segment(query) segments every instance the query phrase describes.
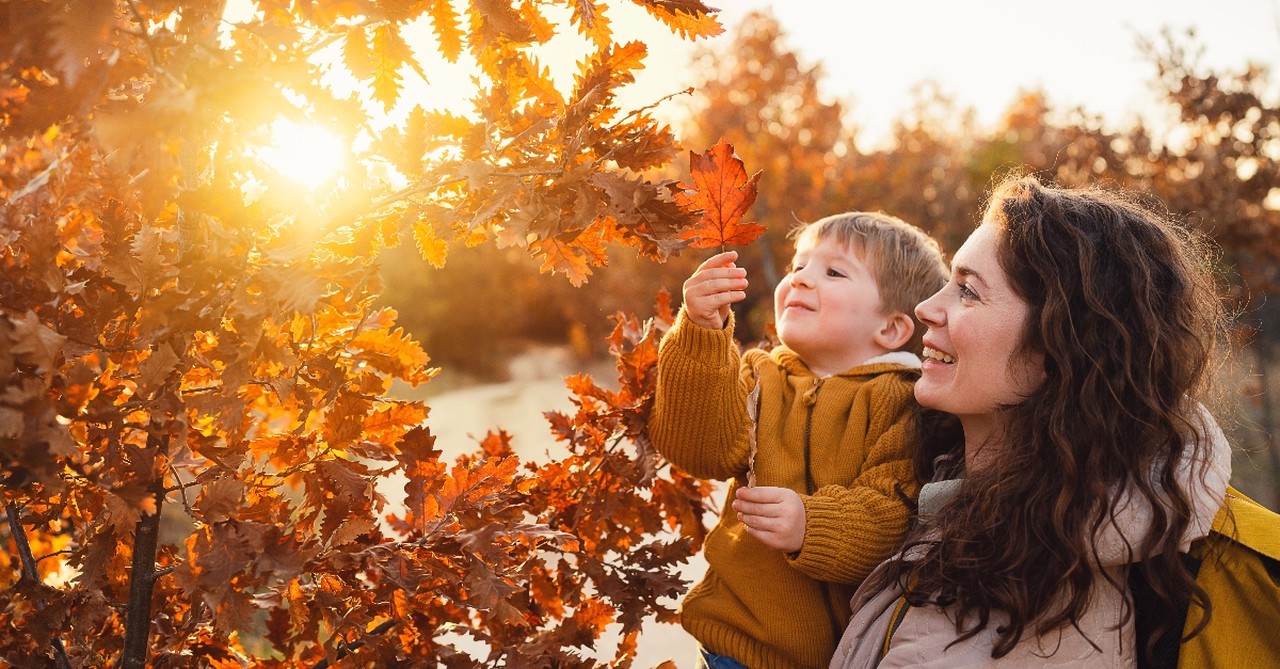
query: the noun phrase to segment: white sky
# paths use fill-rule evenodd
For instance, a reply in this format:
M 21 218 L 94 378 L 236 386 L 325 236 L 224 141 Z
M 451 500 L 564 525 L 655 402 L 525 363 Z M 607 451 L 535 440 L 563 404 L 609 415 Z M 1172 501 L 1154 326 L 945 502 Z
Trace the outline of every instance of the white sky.
M 1249 61 L 1268 65 L 1272 71 L 1273 90 L 1280 96 L 1280 0 L 1075 0 L 1067 4 L 1029 0 L 984 0 L 975 3 L 950 0 L 790 0 L 707 0 L 721 9 L 720 18 L 728 30 L 710 43 L 727 42 L 740 19 L 753 9 L 770 8 L 788 37 L 787 46 L 800 54 L 805 63 L 823 65 L 825 94 L 843 101 L 869 141 L 878 142 L 887 132 L 890 121 L 909 107 L 911 89 L 925 80 L 938 81 L 944 94 L 977 111 L 980 123 L 994 123 L 1021 90 L 1042 89 L 1055 110 L 1080 105 L 1114 123 L 1125 123 L 1141 112 L 1147 119 L 1156 97 L 1149 86 L 1156 72 L 1137 49 L 1137 36 L 1153 38 L 1166 26 L 1178 33 L 1192 26 L 1205 50 L 1203 62 L 1213 68 L 1239 70 Z M 690 45 L 658 36 L 650 39 L 650 67 L 626 99 L 651 99 L 681 88 Z
M 1138 114 L 1158 125 L 1153 109 L 1157 98 L 1150 86 L 1156 72 L 1138 51 L 1137 37 L 1156 38 L 1165 26 L 1179 33 L 1193 26 L 1205 51 L 1203 63 L 1219 71 L 1240 70 L 1250 61 L 1271 67 L 1274 93 L 1280 97 L 1280 0 L 1074 0 L 1068 4 L 1029 0 L 788 0 L 705 0 L 719 8 L 725 34 L 699 44 L 728 44 L 741 18 L 754 9 L 770 9 L 783 28 L 788 48 L 798 52 L 806 64 L 822 64 L 823 91 L 829 98 L 843 100 L 864 144 L 879 144 L 887 135 L 890 122 L 910 107 L 912 89 L 927 81 L 939 83 L 942 93 L 977 112 L 979 123 L 994 124 L 1022 90 L 1042 89 L 1055 110 L 1079 106 L 1124 126 Z M 637 83 L 622 90 L 619 97 L 625 110 L 643 106 L 687 87 L 695 80 L 689 66 L 695 44 L 676 37 L 632 2 L 613 0 L 606 9 L 618 43 L 641 39 L 650 47 L 645 69 L 637 74 Z M 405 68 L 405 99 L 388 117 L 374 111 L 380 125 L 401 122 L 413 104 L 467 114 L 470 110 L 465 98 L 473 92 L 470 59 L 455 65 L 441 61 L 428 25 L 422 21 L 403 28 L 431 82 L 427 83 Z M 537 54 L 563 91 L 571 88 L 578 61 L 587 52 L 585 43 L 567 23 L 567 8 L 548 6 L 543 8 L 563 32 Z M 656 114 L 673 121 L 684 117 L 687 97 L 660 105 Z M 226 16 L 231 20 L 253 9 L 249 0 L 230 0 Z

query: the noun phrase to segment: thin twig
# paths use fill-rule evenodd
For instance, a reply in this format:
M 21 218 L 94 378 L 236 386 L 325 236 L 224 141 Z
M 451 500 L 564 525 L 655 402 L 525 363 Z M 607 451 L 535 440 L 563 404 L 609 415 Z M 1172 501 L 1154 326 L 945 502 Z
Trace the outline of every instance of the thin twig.
M 22 526 L 19 519 L 19 507 L 13 502 L 6 504 L 6 508 L 10 530 L 20 558 L 22 578 L 26 578 L 39 583 L 37 563 L 32 554 L 25 530 Z M 55 636 L 50 639 L 54 650 L 55 658 L 60 669 L 71 669 L 71 664 L 60 638 Z

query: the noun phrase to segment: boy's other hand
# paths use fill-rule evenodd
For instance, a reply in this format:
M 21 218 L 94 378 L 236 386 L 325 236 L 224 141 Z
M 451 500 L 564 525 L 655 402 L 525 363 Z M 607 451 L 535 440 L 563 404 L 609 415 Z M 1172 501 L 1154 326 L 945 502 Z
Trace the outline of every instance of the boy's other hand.
M 799 551 L 803 545 L 806 517 L 803 502 L 799 494 L 788 488 L 768 486 L 738 488 L 732 506 L 749 533 L 770 548 L 784 552 L 791 553 Z
M 745 299 L 747 285 L 746 270 L 733 264 L 738 256 L 737 251 L 728 251 L 713 256 L 702 263 L 683 285 L 683 299 L 687 317 L 700 326 L 712 329 L 722 329 L 729 316 L 731 304 Z

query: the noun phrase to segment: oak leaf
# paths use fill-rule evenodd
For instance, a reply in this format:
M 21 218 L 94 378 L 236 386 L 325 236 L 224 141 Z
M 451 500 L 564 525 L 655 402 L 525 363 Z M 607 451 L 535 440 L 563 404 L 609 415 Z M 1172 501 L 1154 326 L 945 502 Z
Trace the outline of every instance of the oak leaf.
M 363 26 L 356 26 L 349 29 L 345 36 L 342 53 L 343 63 L 353 76 L 359 79 L 366 79 L 372 77 L 376 70 L 376 63 L 369 43 L 368 36 Z
M 412 51 L 399 32 L 397 26 L 390 24 L 383 24 L 374 29 L 372 40 L 372 53 L 375 64 L 373 79 L 373 94 L 383 105 L 384 109 L 388 111 L 394 107 L 401 90 L 401 76 L 399 72 L 401 66 L 413 60 Z
M 310 607 L 305 599 L 301 586 L 297 578 L 293 578 L 288 584 L 285 597 L 288 604 L 288 610 L 291 622 L 295 630 L 301 630 L 311 618 Z
M 487 611 L 503 623 L 508 625 L 525 626 L 527 622 L 523 614 L 508 601 L 518 590 L 518 586 L 503 576 L 494 572 L 490 566 L 477 558 L 471 556 L 471 565 L 466 574 L 467 593 L 476 608 Z
M 34 312 L 29 310 L 20 317 L 16 318 L 10 317 L 9 322 L 13 325 L 9 336 L 13 343 L 10 351 L 13 355 L 34 365 L 37 374 L 45 374 L 55 368 L 55 362 L 61 354 L 67 338 L 44 324 Z
M 442 55 L 451 63 L 456 63 L 461 53 L 463 37 L 461 32 L 457 15 L 454 9 L 452 0 L 431 0 L 429 10 L 433 30 Z
M 510 40 L 520 43 L 527 42 L 533 38 L 533 33 L 529 26 L 522 18 L 519 12 L 514 9 L 510 0 L 473 0 L 474 16 L 482 18 L 486 28 L 494 30 Z
M 690 170 L 696 189 L 683 191 L 676 196 L 680 204 L 688 210 L 702 212 L 701 218 L 694 227 L 683 232 L 679 238 L 691 240 L 692 248 L 707 248 L 749 244 L 767 229 L 760 224 L 739 222 L 756 200 L 760 172 L 748 177 L 743 163 L 735 154 L 733 146 L 722 140 L 703 154 L 690 151 Z
M 431 225 L 416 221 L 413 226 L 414 238 L 421 257 L 426 260 L 437 269 L 444 268 L 448 251 L 448 242 L 436 235 Z
M 606 7 L 592 0 L 573 0 L 570 4 L 571 12 L 571 22 L 577 26 L 581 35 L 592 40 L 598 49 L 603 49 L 608 47 L 611 41 L 612 33 L 609 20 L 605 13 Z
M 592 239 L 587 235 L 579 235 L 575 240 L 564 241 L 554 236 L 538 240 L 531 245 L 534 255 L 542 258 L 540 273 L 563 273 L 574 287 L 581 287 L 592 273 L 591 267 L 592 259 L 602 258 L 604 251 L 597 239 Z
M 328 539 L 328 546 L 333 547 L 339 547 L 372 530 L 377 525 L 372 518 L 360 517 L 349 517 L 342 522 Z
M 195 508 L 205 522 L 216 523 L 226 521 L 235 517 L 243 501 L 245 489 L 243 481 L 229 477 L 222 477 L 206 484 L 195 504 Z
M 699 0 L 633 0 L 634 3 L 641 6 L 656 18 L 662 21 L 686 39 L 693 39 L 701 37 L 712 37 L 722 34 L 724 30 L 717 17 L 713 15 L 718 10 L 706 5 Z
M 152 349 L 149 355 L 139 366 L 139 393 L 144 397 L 149 395 L 151 391 L 159 387 L 182 360 L 170 344 L 166 342 L 161 342 Z

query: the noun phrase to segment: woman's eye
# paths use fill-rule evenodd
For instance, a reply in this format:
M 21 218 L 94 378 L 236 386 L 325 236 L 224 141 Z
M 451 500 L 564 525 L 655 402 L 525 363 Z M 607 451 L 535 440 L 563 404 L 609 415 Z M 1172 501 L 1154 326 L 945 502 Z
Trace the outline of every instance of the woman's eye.
M 965 300 L 979 301 L 979 296 L 966 284 L 958 284 L 958 288 L 961 298 Z

